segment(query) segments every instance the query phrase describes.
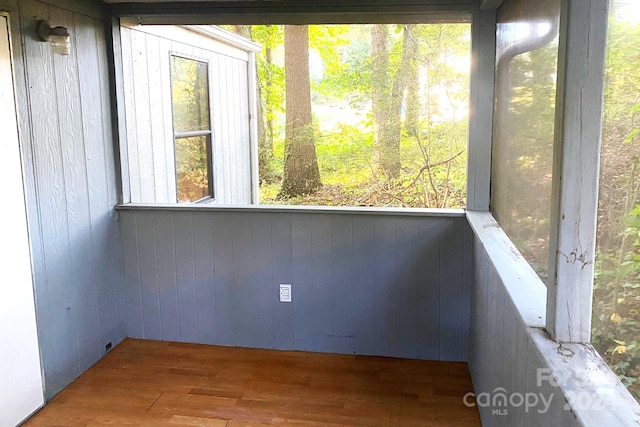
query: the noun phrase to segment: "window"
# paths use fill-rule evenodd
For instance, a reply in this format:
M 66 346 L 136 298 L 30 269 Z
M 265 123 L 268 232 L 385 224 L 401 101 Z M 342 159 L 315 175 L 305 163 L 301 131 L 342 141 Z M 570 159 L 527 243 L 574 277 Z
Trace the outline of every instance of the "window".
M 123 76 L 127 130 L 127 164 L 131 203 L 193 203 L 198 201 L 222 205 L 245 205 L 249 204 L 434 208 L 461 208 L 465 206 L 469 107 L 470 44 L 471 34 L 468 14 L 463 14 L 450 23 L 183 26 L 139 25 L 138 20 L 121 21 Z
M 417 24 L 283 25 L 254 25 L 244 32 L 264 47 L 257 55 L 262 127 L 260 138 L 260 204 L 434 208 L 460 208 L 465 206 L 470 54 L 470 24 L 462 23 Z
M 175 150 L 176 174 L 176 186 L 178 202 L 192 202 L 202 200 L 213 196 L 212 159 L 211 137 L 212 137 L 209 103 L 208 64 L 202 61 L 175 55 L 171 55 L 171 74 L 172 104 Z
M 640 53 L 640 15 L 637 2 L 628 0 L 615 0 L 610 2 L 604 99 L 604 116 L 602 137 L 597 240 L 592 325 L 592 343 L 636 399 L 640 401 L 640 165 L 640 69 L 637 64 Z
M 500 9 L 497 22 L 496 80 L 495 113 L 493 139 L 491 193 L 491 211 L 501 226 L 543 281 L 547 281 L 548 269 L 550 224 L 552 189 L 555 107 L 560 1 L 550 0 L 533 5 L 525 0 L 507 2 Z

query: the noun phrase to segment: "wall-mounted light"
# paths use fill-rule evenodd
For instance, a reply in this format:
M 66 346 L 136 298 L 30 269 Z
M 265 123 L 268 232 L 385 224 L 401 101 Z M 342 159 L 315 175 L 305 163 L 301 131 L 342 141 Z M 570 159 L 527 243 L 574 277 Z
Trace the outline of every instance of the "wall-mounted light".
M 69 55 L 71 51 L 71 39 L 70 34 L 67 28 L 61 26 L 51 27 L 48 22 L 43 20 L 38 22 L 37 27 L 37 33 L 41 41 L 51 42 L 53 52 L 62 55 Z

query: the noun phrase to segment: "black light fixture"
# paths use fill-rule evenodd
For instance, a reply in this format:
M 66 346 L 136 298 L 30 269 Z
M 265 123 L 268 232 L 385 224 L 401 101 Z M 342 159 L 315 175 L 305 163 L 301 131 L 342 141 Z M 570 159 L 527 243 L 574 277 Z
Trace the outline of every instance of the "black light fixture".
M 70 55 L 71 49 L 71 39 L 69 31 L 66 27 L 58 26 L 52 28 L 47 20 L 40 20 L 37 25 L 37 33 L 41 41 L 50 42 L 53 48 L 53 52 L 62 55 Z

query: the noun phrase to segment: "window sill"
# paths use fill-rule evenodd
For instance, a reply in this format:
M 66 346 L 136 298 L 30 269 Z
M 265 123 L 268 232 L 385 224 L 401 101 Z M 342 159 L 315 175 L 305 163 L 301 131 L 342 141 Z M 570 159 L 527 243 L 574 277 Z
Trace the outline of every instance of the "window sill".
M 546 420 L 559 420 L 564 411 L 570 410 L 577 420 L 578 425 L 589 426 L 640 425 L 640 408 L 635 400 L 591 344 L 579 344 L 559 343 L 552 340 L 545 331 L 546 305 L 546 287 L 489 212 L 467 212 L 467 219 L 474 232 L 477 244 L 484 251 L 498 277 L 501 290 L 505 291 L 522 323 L 516 322 L 508 332 L 510 336 L 526 334 L 542 364 L 538 368 L 526 366 L 525 374 L 533 377 L 526 395 L 543 395 L 555 401 L 554 393 L 561 393 L 560 407 L 552 407 L 549 414 L 538 410 L 529 412 L 531 419 L 542 423 Z M 556 374 L 557 384 L 546 388 L 549 380 L 543 375 Z M 523 358 L 527 357 L 518 347 L 514 357 Z M 491 298 L 498 299 L 497 295 L 491 293 Z M 485 316 L 494 316 L 494 313 L 484 313 Z M 500 369 L 514 368 L 515 364 Z M 498 358 L 498 352 L 490 356 Z
M 267 213 L 326 214 L 376 215 L 411 216 L 434 217 L 464 217 L 466 211 L 462 209 L 429 209 L 405 208 L 348 207 L 272 205 L 221 205 L 199 204 L 167 204 L 145 203 L 130 203 L 115 206 L 117 211 L 137 210 L 168 211 L 189 211 L 200 212 L 204 211 L 221 212 Z
M 493 263 L 494 267 L 522 320 L 527 327 L 538 328 L 544 328 L 546 323 L 546 309 L 547 289 L 542 281 L 489 212 L 467 212 L 468 221 L 480 243 Z

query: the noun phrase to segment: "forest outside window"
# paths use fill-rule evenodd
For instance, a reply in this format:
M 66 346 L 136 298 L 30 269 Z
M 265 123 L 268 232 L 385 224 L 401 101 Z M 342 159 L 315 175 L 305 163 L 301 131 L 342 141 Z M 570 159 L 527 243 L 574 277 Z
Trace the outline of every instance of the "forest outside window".
M 264 47 L 257 55 L 259 92 L 262 111 L 258 118 L 260 161 L 260 204 L 435 208 L 460 208 L 466 205 L 466 184 L 470 51 L 470 25 L 466 23 L 439 23 L 435 24 L 396 24 L 279 26 L 275 25 L 229 26 L 224 28 L 244 34 Z
M 194 202 L 213 197 L 212 160 L 211 138 L 212 134 L 209 110 L 208 64 L 202 61 L 175 55 L 171 55 L 171 64 L 172 110 L 173 114 L 176 170 L 176 186 L 178 202 Z
M 640 56 L 640 11 L 636 2 L 632 0 L 614 0 L 610 2 L 605 77 L 604 106 L 599 191 L 599 200 L 592 325 L 592 344 L 636 399 L 640 403 L 640 160 L 640 68 L 637 61 Z
M 176 26 L 162 25 L 139 25 L 137 20 L 121 21 L 123 72 L 127 137 L 128 181 L 132 203 L 167 203 L 204 201 L 220 205 L 299 205 L 359 207 L 464 208 L 466 201 L 471 29 L 467 17 L 461 16 L 459 21 L 448 23 Z

